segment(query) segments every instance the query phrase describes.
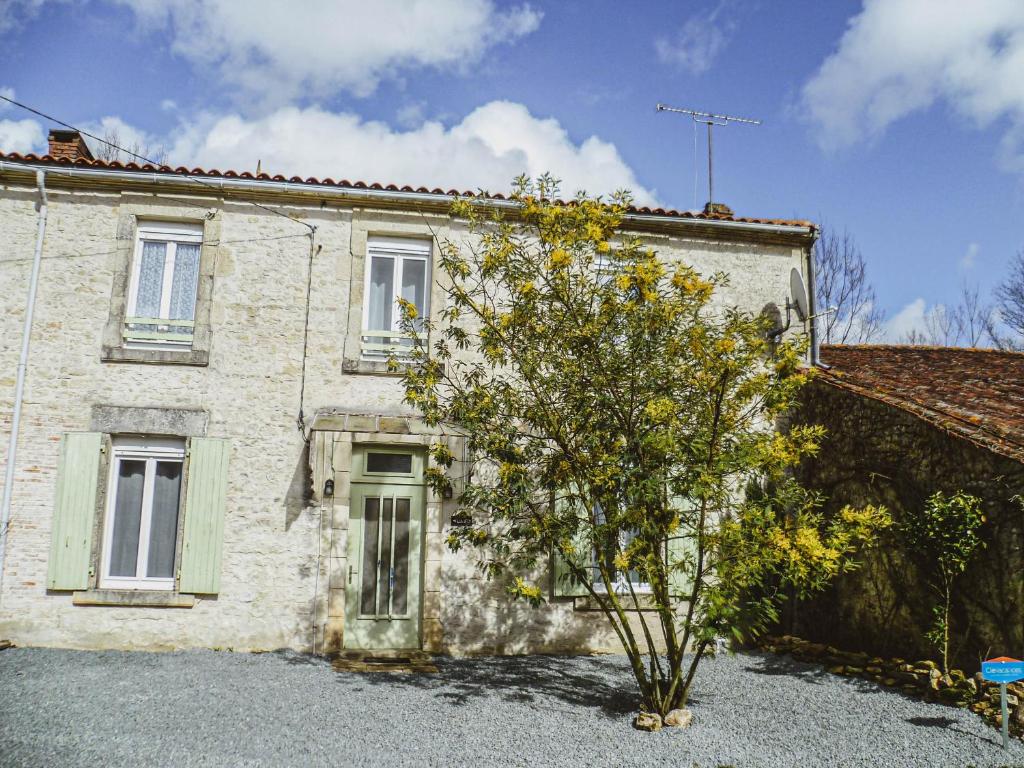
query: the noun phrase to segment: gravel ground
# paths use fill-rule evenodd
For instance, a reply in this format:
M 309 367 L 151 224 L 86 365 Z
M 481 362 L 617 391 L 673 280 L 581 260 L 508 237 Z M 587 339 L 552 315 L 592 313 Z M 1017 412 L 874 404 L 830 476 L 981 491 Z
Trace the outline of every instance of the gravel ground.
M 829 675 L 818 668 L 779 657 L 745 653 L 706 661 L 701 668 L 692 701 L 694 726 L 646 735 L 629 726 L 636 705 L 631 678 L 623 657 L 438 659 L 439 675 L 337 674 L 325 661 L 290 653 L 253 655 L 211 651 L 167 653 L 89 652 L 42 649 L 10 649 L 0 654 L 0 766 L 394 766 L 398 765 L 541 766 L 790 766 L 1024 766 L 1024 745 L 1013 740 L 1009 754 L 1000 749 L 998 733 L 968 712 L 912 700 L 865 682 Z

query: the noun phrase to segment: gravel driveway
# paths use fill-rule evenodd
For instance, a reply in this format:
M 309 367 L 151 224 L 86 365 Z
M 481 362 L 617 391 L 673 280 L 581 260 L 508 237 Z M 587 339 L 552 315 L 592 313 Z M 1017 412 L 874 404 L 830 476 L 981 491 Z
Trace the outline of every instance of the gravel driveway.
M 1024 766 L 1024 744 L 1014 741 L 1008 754 L 1000 748 L 998 734 L 969 712 L 914 701 L 866 682 L 829 675 L 812 666 L 777 657 L 746 653 L 710 660 L 702 666 L 692 703 L 695 719 L 692 728 L 639 734 L 629 726 L 635 703 L 630 673 L 622 657 L 439 659 L 437 675 L 338 674 L 324 661 L 290 653 L 253 655 L 206 651 L 166 653 L 86 652 L 44 649 L 10 649 L 0 654 L 0 766 L 393 766 L 397 765 L 510 766 L 782 766 Z

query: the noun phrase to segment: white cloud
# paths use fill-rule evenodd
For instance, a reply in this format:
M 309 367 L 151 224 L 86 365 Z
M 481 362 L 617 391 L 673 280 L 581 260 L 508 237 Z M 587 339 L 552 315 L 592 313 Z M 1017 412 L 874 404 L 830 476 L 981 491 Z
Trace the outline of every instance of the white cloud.
M 967 271 L 972 270 L 975 266 L 977 261 L 977 257 L 980 250 L 980 245 L 975 242 L 971 242 L 968 246 L 964 254 L 959 261 L 959 265 L 961 269 Z
M 928 309 L 924 298 L 917 298 L 905 306 L 885 323 L 884 334 L 885 340 L 890 343 L 899 343 L 915 332 L 919 334 L 925 332 L 925 316 Z
M 450 128 L 432 120 L 405 131 L 346 112 L 336 113 L 317 108 L 284 107 L 252 121 L 237 115 L 208 115 L 181 125 L 168 142 L 169 162 L 222 169 L 255 170 L 258 160 L 268 173 L 446 188 L 507 190 L 515 176 L 524 173 L 536 176 L 548 170 L 563 181 L 563 193 L 570 195 L 579 188 L 595 194 L 631 188 L 639 204 L 657 204 L 656 193 L 641 185 L 614 145 L 593 135 L 576 144 L 556 119 L 535 117 L 520 103 L 494 101 L 479 107 Z
M 10 120 L 0 120 L 0 152 L 11 153 L 24 153 L 41 151 L 45 145 L 45 135 L 39 122 L 32 119 Z
M 112 141 L 121 147 L 175 165 L 254 171 L 259 161 L 266 173 L 420 186 L 506 192 L 518 174 L 537 176 L 548 171 L 561 180 L 566 197 L 581 189 L 593 194 L 607 194 L 619 189 L 630 189 L 639 205 L 659 205 L 655 191 L 642 186 L 613 144 L 593 135 L 576 143 L 556 119 L 534 117 L 523 104 L 495 100 L 479 107 L 449 128 L 437 120 L 423 121 L 420 102 L 406 115 L 411 127 L 396 129 L 383 122 L 367 121 L 353 112 L 331 112 L 318 107 L 282 107 L 258 118 L 209 113 L 181 120 L 176 128 L 162 136 L 146 132 L 113 115 L 82 124 L 82 129 Z M 8 152 L 45 151 L 45 136 L 40 123 L 30 120 L 0 120 L 0 150 Z M 94 155 L 126 161 L 135 159 L 87 138 Z M 0 89 L 0 93 L 13 97 L 11 89 Z
M 655 48 L 661 62 L 678 66 L 696 75 L 707 71 L 728 42 L 734 27 L 732 22 L 719 23 L 718 18 L 725 4 L 721 4 L 709 12 L 702 14 L 691 16 L 674 35 L 658 37 L 655 42 Z
M 397 111 L 395 119 L 398 125 L 404 128 L 413 128 L 423 123 L 425 119 L 426 102 L 422 101 L 418 101 L 406 104 Z
M 892 122 L 941 101 L 960 114 L 982 126 L 1004 117 L 1011 123 L 1002 147 L 1008 162 L 1022 162 L 1016 155 L 1019 140 L 1024 136 L 1024 1 L 1008 0 L 865 0 L 862 11 L 850 20 L 837 48 L 802 89 L 802 102 L 817 129 L 821 146 L 832 149 L 879 136 Z
M 361 97 L 373 93 L 382 79 L 396 76 L 403 70 L 419 67 L 442 67 L 468 71 L 493 46 L 515 40 L 537 29 L 543 14 L 527 5 L 498 8 L 494 0 L 375 0 L 372 4 L 355 0 L 307 0 L 290 4 L 275 0 L 180 0 L 171 4 L 161 0 L 115 0 L 134 10 L 144 30 L 171 35 L 173 50 L 197 66 L 215 68 L 226 82 L 239 86 L 259 100 L 279 104 L 301 95 L 325 96 L 342 89 Z
M 41 124 L 35 119 L 28 118 L 20 120 L 0 119 L 0 152 L 11 153 L 24 153 L 42 151 L 45 146 L 45 135 Z M 0 87 L 0 95 L 12 99 L 16 98 L 14 90 L 8 87 Z M 0 100 L 0 114 L 14 107 L 8 103 Z

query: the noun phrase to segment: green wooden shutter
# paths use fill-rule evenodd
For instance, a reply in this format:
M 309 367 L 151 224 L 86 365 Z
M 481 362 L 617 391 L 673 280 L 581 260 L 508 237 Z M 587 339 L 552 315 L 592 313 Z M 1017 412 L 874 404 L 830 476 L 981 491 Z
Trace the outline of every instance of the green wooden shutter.
M 216 594 L 219 590 L 224 517 L 225 511 L 229 441 L 210 438 L 191 438 L 188 452 L 188 471 L 186 481 L 184 530 L 179 589 L 183 593 Z
M 553 555 L 553 594 L 557 597 L 576 597 L 585 596 L 589 594 L 585 586 L 575 578 L 566 559 L 556 551 Z M 588 552 L 589 544 L 587 537 L 583 534 L 577 534 L 574 540 L 576 552 L 574 560 L 581 568 L 588 568 L 591 559 Z
M 668 569 L 669 590 L 671 595 L 688 597 L 693 583 L 693 574 L 695 566 L 696 542 L 690 535 L 668 538 L 666 550 Z M 696 506 L 688 499 L 674 499 L 675 505 L 686 511 L 693 510 Z
M 47 581 L 48 588 L 55 590 L 87 589 L 88 585 L 103 434 L 95 432 L 64 433 L 61 439 Z

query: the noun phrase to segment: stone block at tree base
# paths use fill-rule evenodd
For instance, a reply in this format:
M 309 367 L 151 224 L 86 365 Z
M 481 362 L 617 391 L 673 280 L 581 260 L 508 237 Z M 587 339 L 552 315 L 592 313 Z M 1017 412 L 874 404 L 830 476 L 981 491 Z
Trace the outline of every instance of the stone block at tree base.
M 668 713 L 664 719 L 664 724 L 668 726 L 684 728 L 690 726 L 693 720 L 693 713 L 687 709 L 673 709 Z
M 662 720 L 659 714 L 653 713 L 640 712 L 636 717 L 633 724 L 636 729 L 650 732 L 659 731 L 662 727 Z

